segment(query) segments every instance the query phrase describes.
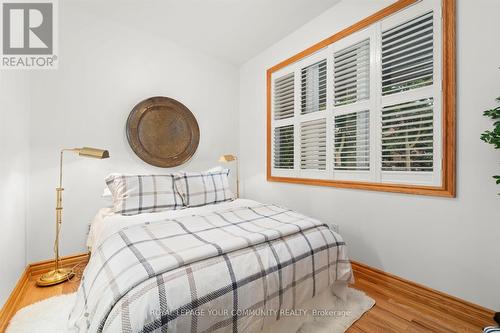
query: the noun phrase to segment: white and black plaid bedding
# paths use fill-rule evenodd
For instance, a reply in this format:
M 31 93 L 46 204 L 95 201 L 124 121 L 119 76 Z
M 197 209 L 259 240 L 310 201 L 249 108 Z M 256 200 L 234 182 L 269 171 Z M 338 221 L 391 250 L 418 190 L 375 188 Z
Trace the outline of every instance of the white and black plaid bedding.
M 75 306 L 70 315 L 70 323 L 83 332 L 246 332 L 251 333 L 258 332 L 281 317 L 284 310 L 296 308 L 337 281 L 351 281 L 352 274 L 344 243 L 341 237 L 319 221 L 289 210 L 270 205 L 259 205 L 251 207 L 243 207 L 155 222 L 148 222 L 124 228 L 108 236 L 92 255 L 81 282 Z

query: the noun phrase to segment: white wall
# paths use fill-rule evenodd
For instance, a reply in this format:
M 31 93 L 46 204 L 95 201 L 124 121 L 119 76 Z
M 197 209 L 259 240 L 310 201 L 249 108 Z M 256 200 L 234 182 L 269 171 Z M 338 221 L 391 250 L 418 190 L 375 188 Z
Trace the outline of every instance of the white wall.
M 29 160 L 29 90 L 28 73 L 24 72 L 2 71 L 0 75 L 0 231 L 0 307 L 2 306 L 17 282 L 26 265 L 26 233 L 27 185 L 28 180 Z
M 497 188 L 490 177 L 498 171 L 499 154 L 478 139 L 481 132 L 492 124 L 480 114 L 500 93 L 500 45 L 495 43 L 500 26 L 496 17 L 500 4 L 496 0 L 458 1 L 458 194 L 456 200 L 267 182 L 265 178 L 265 69 L 387 5 L 391 0 L 345 0 L 242 66 L 239 73 L 236 68 L 171 43 L 151 31 L 132 30 L 108 17 L 97 17 L 85 8 L 85 0 L 60 2 L 60 67 L 57 71 L 32 72 L 30 84 L 27 73 L 0 72 L 0 222 L 4 231 L 0 235 L 0 272 L 0 304 L 2 304 L 28 262 L 49 258 L 52 254 L 54 210 L 59 148 L 85 145 L 108 148 L 112 156 L 110 160 L 98 161 L 68 156 L 65 165 L 65 207 L 62 246 L 62 255 L 84 251 L 87 223 L 103 203 L 99 197 L 104 185 L 102 179 L 108 172 L 162 172 L 138 159 L 129 148 L 124 133 L 126 117 L 136 102 L 154 95 L 164 95 L 178 99 L 190 108 L 199 121 L 201 132 L 200 146 L 194 158 L 181 168 L 199 169 L 211 167 L 219 154 L 238 151 L 238 132 L 244 194 L 249 198 L 282 204 L 319 218 L 337 222 L 349 245 L 352 258 L 429 286 L 492 308 L 500 308 L 500 267 L 496 258 L 500 252 Z M 25 214 L 28 210 L 27 245 L 25 241 Z M 29 94 L 31 89 L 31 121 Z M 29 201 L 26 195 L 29 182 Z
M 32 96 L 31 149 L 30 204 L 28 224 L 28 262 L 51 258 L 54 223 L 55 188 L 57 183 L 58 150 L 64 147 L 92 146 L 108 148 L 112 157 L 107 160 L 84 159 L 67 155 L 65 165 L 64 211 L 61 249 L 63 255 L 84 252 L 88 222 L 103 204 L 100 196 L 104 187 L 104 177 L 111 172 L 161 172 L 169 170 L 155 168 L 144 163 L 130 150 L 125 134 L 125 125 L 128 114 L 139 101 L 155 95 L 167 96 L 181 101 L 193 112 L 199 123 L 201 135 L 199 148 L 192 160 L 181 168 L 199 170 L 214 166 L 220 154 L 236 152 L 238 145 L 238 69 L 193 51 L 182 48 L 157 35 L 155 31 L 129 29 L 111 16 L 101 17 L 94 16 L 96 2 L 76 1 L 63 1 L 59 3 L 60 64 L 58 70 L 33 73 Z
M 498 259 L 500 248 L 499 187 L 495 185 L 491 176 L 499 173 L 500 154 L 479 140 L 480 133 L 493 124 L 482 116 L 482 110 L 494 105 L 494 98 L 500 95 L 500 44 L 496 43 L 500 29 L 500 22 L 497 17 L 500 10 L 500 2 L 493 0 L 458 0 L 458 92 L 457 97 L 458 143 L 457 198 L 451 199 L 267 182 L 266 177 L 266 89 L 265 70 L 272 66 L 328 36 L 354 23 L 390 3 L 392 1 L 344 0 L 242 66 L 240 70 L 240 149 L 244 196 L 262 201 L 279 203 L 326 221 L 334 221 L 340 225 L 340 229 L 348 244 L 352 258 L 411 280 L 491 308 L 500 309 L 500 267 Z

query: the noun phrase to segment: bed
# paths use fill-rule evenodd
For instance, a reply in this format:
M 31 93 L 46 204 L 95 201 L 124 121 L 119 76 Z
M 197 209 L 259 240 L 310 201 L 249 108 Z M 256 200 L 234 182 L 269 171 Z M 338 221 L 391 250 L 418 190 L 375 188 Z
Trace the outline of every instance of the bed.
M 278 324 L 297 314 L 303 305 L 334 287 L 341 290 L 352 280 L 352 272 L 344 241 L 332 226 L 285 208 L 244 199 L 199 207 L 129 216 L 114 214 L 110 208 L 101 209 L 91 225 L 88 242 L 92 255 L 82 277 L 76 303 L 70 315 L 70 324 L 82 332 L 245 332 L 280 332 Z

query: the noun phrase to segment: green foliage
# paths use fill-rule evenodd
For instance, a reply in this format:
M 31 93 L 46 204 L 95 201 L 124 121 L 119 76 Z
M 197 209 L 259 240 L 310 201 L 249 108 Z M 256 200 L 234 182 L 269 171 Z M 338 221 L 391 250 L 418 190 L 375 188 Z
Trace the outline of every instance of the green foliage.
M 493 126 L 494 126 L 492 130 L 487 130 L 481 134 L 481 140 L 489 144 L 493 145 L 495 149 L 500 149 L 500 106 L 492 109 L 484 111 L 484 116 L 491 118 L 494 122 Z M 496 184 L 500 184 L 500 175 L 492 176 L 496 180 Z M 496 100 L 500 103 L 500 96 Z

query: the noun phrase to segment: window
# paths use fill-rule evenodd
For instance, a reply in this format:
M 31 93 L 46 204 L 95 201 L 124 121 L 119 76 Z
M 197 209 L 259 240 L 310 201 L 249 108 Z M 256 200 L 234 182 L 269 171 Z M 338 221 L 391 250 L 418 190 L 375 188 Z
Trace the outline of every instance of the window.
M 454 0 L 400 0 L 390 6 L 268 70 L 268 180 L 298 183 L 421 194 L 455 196 L 454 125 L 455 63 Z

